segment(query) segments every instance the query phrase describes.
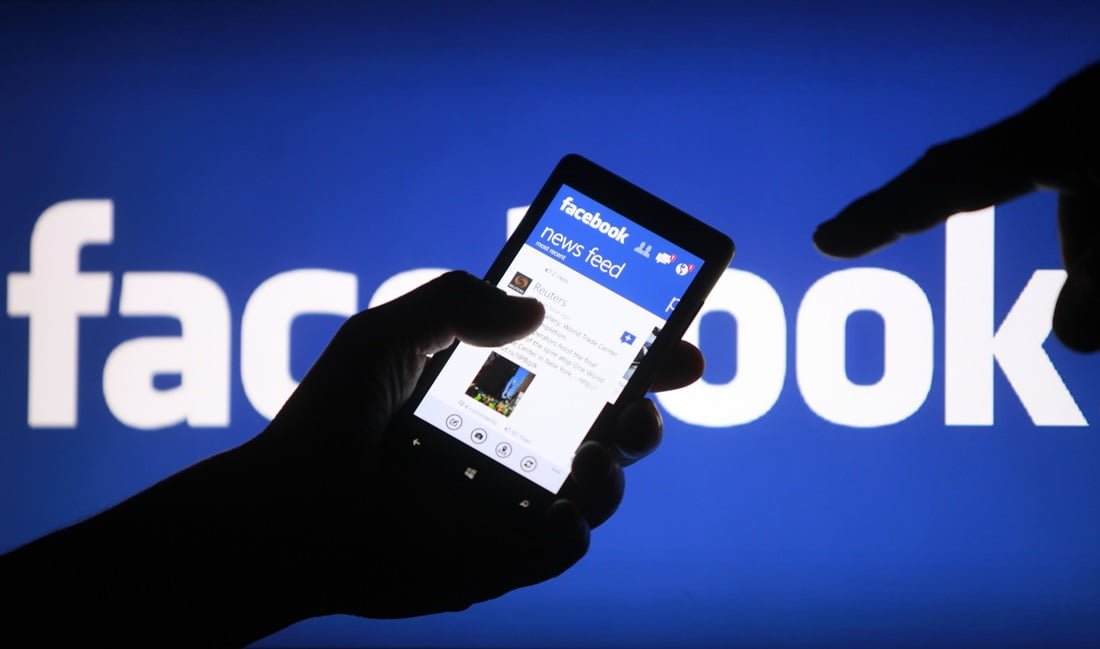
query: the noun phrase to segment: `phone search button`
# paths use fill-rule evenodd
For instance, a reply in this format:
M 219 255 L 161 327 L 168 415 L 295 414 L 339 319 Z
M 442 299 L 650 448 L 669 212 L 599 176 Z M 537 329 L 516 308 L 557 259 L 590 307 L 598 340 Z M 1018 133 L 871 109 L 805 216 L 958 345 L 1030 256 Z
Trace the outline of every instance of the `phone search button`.
M 463 420 L 459 415 L 455 414 L 451 414 L 446 418 L 445 422 L 445 426 L 450 430 L 456 430 L 462 426 Z
M 510 456 L 512 452 L 512 446 L 507 442 L 500 442 L 496 447 L 495 451 L 497 456 L 502 458 L 506 458 Z
M 534 470 L 537 466 L 537 460 L 530 456 L 525 456 L 520 463 L 521 469 L 526 472 L 530 472 Z
M 480 428 L 477 428 L 472 431 L 470 436 L 473 443 L 477 444 L 481 444 L 485 442 L 487 438 L 487 434 L 485 430 Z

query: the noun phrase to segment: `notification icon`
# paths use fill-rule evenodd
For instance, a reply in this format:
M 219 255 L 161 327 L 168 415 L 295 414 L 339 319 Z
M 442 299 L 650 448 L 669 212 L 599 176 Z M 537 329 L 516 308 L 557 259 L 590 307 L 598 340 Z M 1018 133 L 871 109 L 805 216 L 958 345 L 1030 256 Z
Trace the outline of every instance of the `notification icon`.
M 675 268 L 676 275 L 685 276 L 695 268 L 695 264 L 684 263 L 679 263 Z

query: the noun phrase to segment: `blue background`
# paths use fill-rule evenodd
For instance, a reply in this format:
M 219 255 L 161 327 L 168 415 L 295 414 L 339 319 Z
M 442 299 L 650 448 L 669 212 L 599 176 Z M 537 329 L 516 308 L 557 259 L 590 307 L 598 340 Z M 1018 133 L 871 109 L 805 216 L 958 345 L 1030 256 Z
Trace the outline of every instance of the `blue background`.
M 11 547 L 112 504 L 180 468 L 251 437 L 265 423 L 246 400 L 239 378 L 239 318 L 252 289 L 277 272 L 311 266 L 357 273 L 364 306 L 376 286 L 396 272 L 427 265 L 483 271 L 504 240 L 506 208 L 527 204 L 563 152 L 578 151 L 733 235 L 739 251 L 734 265 L 766 278 L 782 297 L 789 328 L 787 381 L 776 407 L 753 424 L 725 429 L 692 428 L 669 417 L 662 451 L 630 470 L 627 498 L 617 516 L 595 533 L 591 553 L 566 576 L 460 613 L 399 622 L 332 618 L 300 623 L 265 644 L 415 646 L 1094 646 L 1100 644 L 1100 486 L 1096 362 L 1048 341 L 1050 355 L 1093 427 L 1036 428 L 998 372 L 994 427 L 943 426 L 943 234 L 935 231 L 856 263 L 900 270 L 925 288 L 936 318 L 936 372 L 928 400 L 915 415 L 894 427 L 853 429 L 826 424 L 804 405 L 794 375 L 793 319 L 805 289 L 826 273 L 853 265 L 821 258 L 809 243 L 814 225 L 909 163 L 931 143 L 973 130 L 1018 109 L 1100 54 L 1100 6 L 1095 3 L 636 3 L 554 3 L 541 4 L 137 3 L 0 5 L 0 272 L 26 271 L 31 227 L 45 207 L 73 197 L 115 200 L 115 242 L 83 253 L 82 267 L 116 274 L 111 317 L 81 320 L 79 427 L 67 431 L 26 428 L 27 320 L 0 318 L 0 547 Z M 231 428 L 133 431 L 112 417 L 102 397 L 102 365 L 114 346 L 133 337 L 179 331 L 174 322 L 117 316 L 118 274 L 128 270 L 184 270 L 210 276 L 226 290 L 234 317 Z M 996 310 L 999 322 L 1034 269 L 1059 267 L 1052 195 L 1034 195 L 998 209 Z M 725 382 L 736 373 L 733 319 L 711 315 L 701 327 L 711 382 Z M 315 316 L 295 324 L 293 369 L 300 376 L 337 326 L 336 318 Z M 881 335 L 873 318 L 853 318 L 849 334 L 871 342 L 848 361 L 851 378 L 872 380 L 881 369 Z

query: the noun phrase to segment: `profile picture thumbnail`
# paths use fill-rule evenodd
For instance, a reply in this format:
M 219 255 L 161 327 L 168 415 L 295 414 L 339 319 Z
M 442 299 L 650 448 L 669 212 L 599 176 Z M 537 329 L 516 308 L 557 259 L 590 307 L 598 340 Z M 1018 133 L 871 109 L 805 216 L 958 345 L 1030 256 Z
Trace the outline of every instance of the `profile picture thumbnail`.
M 474 377 L 466 392 L 468 397 L 505 416 L 510 416 L 519 403 L 535 376 L 531 371 L 496 353 L 492 352 Z
M 507 287 L 520 294 L 524 294 L 531 283 L 531 278 L 519 272 L 516 272 L 510 281 Z

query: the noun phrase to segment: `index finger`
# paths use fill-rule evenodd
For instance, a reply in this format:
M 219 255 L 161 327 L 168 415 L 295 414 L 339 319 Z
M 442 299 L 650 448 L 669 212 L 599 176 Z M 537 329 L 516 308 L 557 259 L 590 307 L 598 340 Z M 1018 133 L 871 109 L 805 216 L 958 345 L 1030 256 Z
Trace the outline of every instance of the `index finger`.
M 699 379 L 702 375 L 705 367 L 705 362 L 702 354 L 698 348 L 686 341 L 680 340 L 656 370 L 650 389 L 653 392 L 672 390 L 687 386 Z
M 1063 191 L 1080 184 L 1082 158 L 1095 154 L 1085 152 L 1095 140 L 1095 110 L 1100 104 L 1100 63 L 1094 63 L 1055 87 L 1049 94 L 1018 114 L 974 134 L 933 147 L 913 165 L 879 189 L 855 201 L 834 218 L 820 225 L 813 239 L 823 253 L 841 257 L 856 257 L 896 240 L 901 235 L 922 231 L 939 223 L 955 213 L 975 210 L 1015 198 L 1044 184 Z
M 814 235 L 814 242 L 823 253 L 838 257 L 856 257 L 895 241 L 902 235 L 923 231 L 941 222 L 954 213 L 970 211 L 1012 199 L 1036 188 L 1035 152 L 1036 130 L 1034 107 L 975 134 L 938 145 L 930 149 L 915 163 L 881 188 L 856 200 L 832 219 L 820 225 Z

